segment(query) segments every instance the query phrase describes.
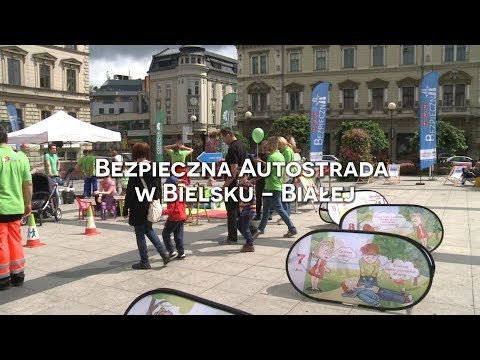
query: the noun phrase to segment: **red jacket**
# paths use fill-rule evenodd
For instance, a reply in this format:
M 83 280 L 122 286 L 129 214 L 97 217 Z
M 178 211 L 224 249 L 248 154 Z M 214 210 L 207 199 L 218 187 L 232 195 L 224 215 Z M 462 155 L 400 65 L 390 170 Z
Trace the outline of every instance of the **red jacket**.
M 185 202 L 180 202 L 178 198 L 177 199 L 177 200 L 173 202 L 168 202 L 167 204 L 167 208 L 163 209 L 162 214 L 168 216 L 168 220 L 171 221 L 184 221 L 187 219 L 186 212 L 186 206 Z

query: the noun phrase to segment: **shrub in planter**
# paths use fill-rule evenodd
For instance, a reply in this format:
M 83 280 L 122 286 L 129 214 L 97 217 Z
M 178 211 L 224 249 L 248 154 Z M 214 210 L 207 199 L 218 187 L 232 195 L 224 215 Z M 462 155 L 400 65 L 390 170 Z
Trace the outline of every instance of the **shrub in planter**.
M 451 171 L 450 168 L 446 167 L 439 167 L 437 170 L 437 175 L 448 175 L 450 172 Z
M 412 163 L 404 163 L 400 164 L 400 174 L 403 175 L 417 175 L 419 172 L 417 167 Z

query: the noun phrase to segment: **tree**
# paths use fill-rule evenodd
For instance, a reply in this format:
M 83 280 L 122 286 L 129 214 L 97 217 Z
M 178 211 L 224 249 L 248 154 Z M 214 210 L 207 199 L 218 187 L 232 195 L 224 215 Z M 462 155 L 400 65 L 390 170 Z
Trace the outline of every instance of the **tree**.
M 439 149 L 443 149 L 443 151 L 455 153 L 460 150 L 465 150 L 468 148 L 465 136 L 465 131 L 457 128 L 451 124 L 447 122 L 439 120 L 436 124 L 436 147 Z M 415 147 L 418 147 L 419 133 L 418 130 L 411 139 L 410 137 L 410 144 Z
M 249 142 L 247 138 L 246 138 L 241 134 L 237 132 L 235 132 L 235 135 L 239 141 L 241 141 L 247 148 L 248 150 L 249 146 Z
M 353 129 L 362 129 L 369 135 L 371 147 L 373 153 L 378 153 L 378 152 L 389 148 L 389 143 L 383 131 L 377 122 L 369 121 L 363 121 L 343 122 L 338 129 L 335 134 L 337 147 L 337 152 L 338 154 L 342 144 L 342 136 L 345 131 Z
M 290 115 L 288 116 L 284 116 L 274 121 L 271 130 L 271 135 L 282 136 L 292 135 L 295 139 L 298 146 L 302 148 L 309 148 L 310 124 L 310 120 L 309 116 L 305 115 Z

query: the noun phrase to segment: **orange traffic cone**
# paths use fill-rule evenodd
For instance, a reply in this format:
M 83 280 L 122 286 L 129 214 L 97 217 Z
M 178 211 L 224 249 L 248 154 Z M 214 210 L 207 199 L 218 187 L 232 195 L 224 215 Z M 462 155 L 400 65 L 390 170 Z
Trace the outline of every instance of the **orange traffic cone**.
M 90 236 L 99 234 L 99 233 L 96 228 L 94 221 L 94 219 L 91 206 L 87 208 L 87 216 L 86 221 L 87 221 L 86 225 L 85 234 L 86 235 Z
M 28 221 L 27 238 L 27 242 L 26 247 L 32 248 L 44 245 L 47 245 L 40 241 L 38 231 L 36 225 L 35 219 L 33 214 L 30 214 L 29 217 Z

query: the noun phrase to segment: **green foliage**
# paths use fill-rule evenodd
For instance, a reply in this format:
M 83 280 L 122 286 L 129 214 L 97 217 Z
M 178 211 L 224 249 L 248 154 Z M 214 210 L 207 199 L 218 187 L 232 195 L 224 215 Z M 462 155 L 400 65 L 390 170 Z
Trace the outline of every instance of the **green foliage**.
M 335 134 L 337 146 L 337 152 L 341 148 L 342 144 L 342 136 L 345 131 L 350 130 L 355 128 L 362 129 L 369 135 L 371 147 L 373 152 L 378 152 L 389 148 L 389 142 L 379 124 L 375 122 L 369 120 L 367 121 L 363 121 L 343 122 L 338 129 Z
M 465 136 L 465 131 L 459 129 L 447 122 L 439 120 L 436 125 L 437 141 L 436 145 L 437 149 L 443 149 L 444 152 L 450 152 L 455 153 L 458 151 L 463 151 L 468 148 Z M 418 148 L 419 134 L 418 130 L 410 140 L 410 144 Z
M 304 148 L 309 148 L 309 140 L 310 120 L 309 116 L 305 115 L 298 114 L 294 115 L 284 116 L 274 121 L 270 130 L 270 136 L 281 136 L 292 135 L 295 139 L 298 146 Z
M 236 131 L 235 135 L 239 141 L 241 141 L 247 148 L 248 150 L 249 146 L 249 142 L 247 138 L 246 138 L 241 134 L 237 132 Z
M 384 256 L 393 261 L 395 259 L 399 259 L 404 261 L 409 258 L 404 254 L 408 243 L 404 241 L 399 241 L 399 239 L 388 236 L 378 235 L 374 235 L 373 243 L 377 244 L 380 250 L 380 254 Z

